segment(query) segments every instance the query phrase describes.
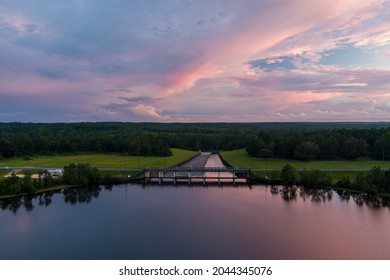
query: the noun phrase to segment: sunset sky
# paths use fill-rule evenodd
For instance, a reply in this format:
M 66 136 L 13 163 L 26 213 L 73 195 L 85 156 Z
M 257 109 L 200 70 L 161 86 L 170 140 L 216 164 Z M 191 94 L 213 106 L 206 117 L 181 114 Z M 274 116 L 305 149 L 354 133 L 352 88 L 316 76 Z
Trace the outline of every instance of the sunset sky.
M 299 121 L 390 121 L 390 0 L 256 0 L 250 1 L 180 0 L 93 0 L 0 0 L 0 122 L 20 121 L 25 122 L 130 121 L 176 122 Z

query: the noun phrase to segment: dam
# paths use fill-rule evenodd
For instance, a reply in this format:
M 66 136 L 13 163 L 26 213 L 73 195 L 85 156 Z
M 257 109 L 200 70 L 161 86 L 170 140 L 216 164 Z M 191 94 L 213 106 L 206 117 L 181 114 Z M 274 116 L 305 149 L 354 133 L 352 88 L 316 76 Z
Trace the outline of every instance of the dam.
M 207 185 L 214 184 L 219 185 L 223 184 L 227 185 L 246 184 L 253 178 L 249 168 L 238 168 L 227 166 L 218 154 L 212 153 L 204 153 L 204 152 L 179 165 L 166 168 L 144 168 L 142 178 L 145 184 L 169 184 L 173 185 L 180 184 L 186 184 L 190 185 L 195 184 L 200 184 Z

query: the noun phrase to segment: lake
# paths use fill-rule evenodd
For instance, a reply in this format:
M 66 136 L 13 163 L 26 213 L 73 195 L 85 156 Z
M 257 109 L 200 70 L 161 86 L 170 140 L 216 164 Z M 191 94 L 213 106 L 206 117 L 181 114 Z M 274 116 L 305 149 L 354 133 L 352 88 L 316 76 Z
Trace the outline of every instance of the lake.
M 108 187 L 74 188 L 55 193 L 49 193 L 21 200 L 2 201 L 0 213 L 0 259 L 390 259 L 390 209 L 386 201 L 368 200 L 358 196 L 340 195 L 333 191 L 311 194 L 303 193 L 289 194 L 267 186 L 239 187 L 204 187 L 144 186 L 133 184 Z

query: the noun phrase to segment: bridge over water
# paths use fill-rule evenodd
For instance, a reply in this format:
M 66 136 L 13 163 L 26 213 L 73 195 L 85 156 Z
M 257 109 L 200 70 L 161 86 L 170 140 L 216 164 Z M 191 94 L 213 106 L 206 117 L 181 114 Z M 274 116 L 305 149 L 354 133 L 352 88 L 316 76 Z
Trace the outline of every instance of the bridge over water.
M 204 184 L 202 185 L 217 184 L 219 185 L 224 184 L 247 184 L 250 178 L 253 178 L 249 168 L 236 168 L 228 166 L 229 164 L 224 162 L 218 154 L 208 153 L 199 153 L 198 155 L 182 163 L 177 166 L 165 168 L 144 168 L 142 178 L 145 184 L 174 184 L 172 185 L 180 184 Z
M 246 168 L 222 167 L 172 167 L 168 168 L 145 168 L 143 171 L 143 179 L 145 183 L 168 184 L 204 184 L 202 185 L 211 184 L 247 184 L 252 177 L 250 169 Z

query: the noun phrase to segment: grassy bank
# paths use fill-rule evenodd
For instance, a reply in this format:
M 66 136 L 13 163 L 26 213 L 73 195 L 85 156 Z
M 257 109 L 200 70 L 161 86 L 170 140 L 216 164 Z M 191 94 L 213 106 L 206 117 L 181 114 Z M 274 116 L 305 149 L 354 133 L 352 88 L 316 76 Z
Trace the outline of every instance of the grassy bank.
M 311 161 L 307 162 L 288 159 L 271 158 L 267 159 L 250 157 L 243 148 L 239 150 L 221 152 L 222 157 L 227 161 L 234 166 L 240 167 L 259 168 L 280 169 L 287 164 L 289 164 L 294 167 L 298 169 L 322 169 L 326 168 L 345 169 L 359 169 L 366 168 L 368 169 L 377 166 L 382 168 L 389 169 L 390 167 L 390 161 L 377 161 L 366 158 L 362 158 L 355 161 L 340 160 L 332 161 Z M 333 171 L 336 172 L 343 172 L 341 171 Z
M 31 160 L 26 160 L 23 158 L 0 159 L 0 167 L 5 167 L 9 166 L 16 167 L 28 166 L 47 167 L 62 167 L 74 163 L 80 163 L 84 164 L 89 163 L 92 167 L 123 168 L 132 168 L 155 167 L 171 166 L 179 163 L 189 158 L 198 152 L 178 149 L 171 149 L 173 155 L 168 157 L 153 157 L 129 156 L 114 154 L 94 154 L 47 156 L 43 156 L 31 157 Z
M 371 171 L 375 166 L 386 170 L 390 169 L 390 162 L 382 161 L 377 161 L 366 158 L 362 158 L 355 161 L 338 160 L 332 161 L 312 161 L 308 162 L 285 159 L 272 158 L 268 159 L 250 157 L 244 149 L 220 153 L 222 157 L 231 164 L 238 167 L 248 167 L 254 169 L 263 169 L 254 171 L 255 175 L 261 178 L 267 177 L 275 182 L 281 181 L 281 169 L 288 164 L 298 170 L 307 169 L 308 171 L 316 169 L 334 169 L 332 170 L 322 170 L 321 172 L 328 176 L 331 185 L 338 186 L 346 180 L 350 183 L 346 184 L 360 192 L 388 193 L 387 186 L 384 186 L 382 181 L 385 180 L 385 174 L 377 174 Z M 356 177 L 360 174 L 359 181 Z M 363 169 L 367 171 L 360 171 Z

